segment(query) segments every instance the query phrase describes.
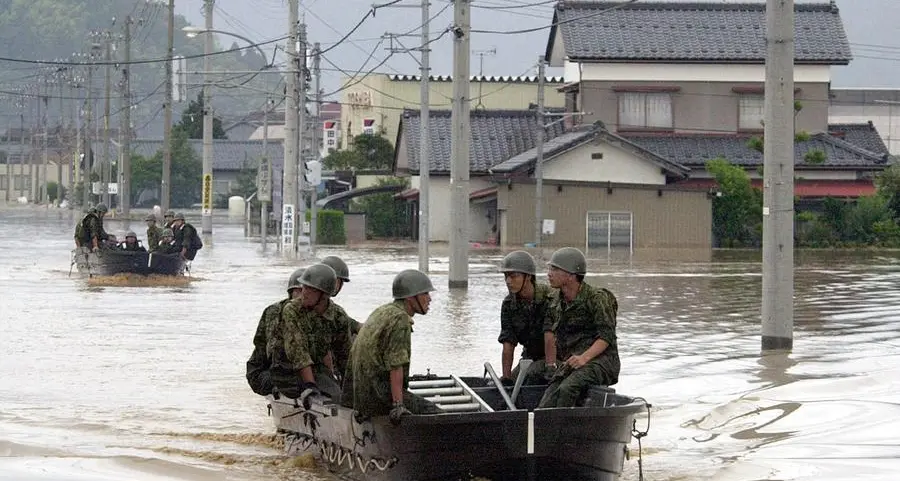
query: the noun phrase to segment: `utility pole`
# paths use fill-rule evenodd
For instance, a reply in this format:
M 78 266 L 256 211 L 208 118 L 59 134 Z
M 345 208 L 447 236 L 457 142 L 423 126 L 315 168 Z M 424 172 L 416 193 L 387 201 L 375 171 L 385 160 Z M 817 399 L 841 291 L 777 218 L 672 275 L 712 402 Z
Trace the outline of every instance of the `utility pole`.
M 299 173 L 298 178 L 298 205 L 297 209 L 298 217 L 296 222 L 300 229 L 295 229 L 294 245 L 297 246 L 297 235 L 305 224 L 306 214 L 306 203 L 305 160 L 304 153 L 306 141 L 307 120 L 306 115 L 306 95 L 307 85 L 306 81 L 307 67 L 307 52 L 306 29 L 305 22 L 300 22 L 298 32 L 298 57 L 299 73 L 297 95 L 297 134 L 298 138 L 295 162 Z
M 111 167 L 111 163 L 109 154 L 110 134 L 109 130 L 110 124 L 111 90 L 111 41 L 108 35 L 105 39 L 105 87 L 104 110 L 103 137 L 101 168 L 101 188 L 102 198 L 107 207 L 111 207 L 109 190 Z
M 25 108 L 24 104 L 20 111 L 20 150 L 21 152 L 19 162 L 20 166 L 19 170 L 20 188 L 18 197 L 23 197 L 25 190 L 24 165 L 26 156 L 25 143 L 24 116 Z
M 65 89 L 68 79 L 69 73 L 57 72 L 55 80 L 59 89 L 59 112 L 60 116 L 57 137 L 64 153 L 70 145 L 67 135 L 65 112 L 67 111 L 65 103 Z M 57 159 L 57 174 L 56 176 L 58 185 L 57 190 L 57 203 L 61 204 L 63 197 L 63 170 L 62 155 Z M 72 185 L 71 180 L 72 172 L 70 169 L 69 176 L 68 189 L 71 189 Z M 69 209 L 72 209 L 70 204 Z M 70 101 L 72 96 L 70 95 Z
M 535 179 L 536 179 L 535 200 L 535 243 L 536 247 L 543 248 L 542 239 L 542 227 L 543 221 L 542 217 L 543 187 L 543 148 L 545 132 L 544 119 L 544 110 L 545 62 L 542 54 L 538 60 L 538 82 L 537 105 L 536 150 Z
M 168 17 L 167 43 L 165 75 L 164 133 L 163 158 L 163 168 L 160 195 L 161 209 L 165 212 L 170 208 L 171 186 L 171 155 L 173 84 L 174 26 L 174 0 L 169 0 L 167 13 Z
M 261 243 L 264 250 L 267 242 L 268 204 L 271 199 L 271 162 L 268 156 L 268 123 L 270 103 L 269 96 L 267 92 L 264 110 L 263 125 L 263 140 L 262 147 L 263 153 L 261 159 L 260 170 L 257 177 L 263 182 L 258 181 L 258 190 L 257 197 L 260 201 L 261 209 L 260 215 L 261 229 Z
M 132 16 L 127 16 L 125 23 L 125 44 L 124 63 L 122 71 L 123 77 L 123 108 L 124 112 L 122 130 L 122 159 L 120 167 L 119 203 L 122 209 L 123 216 L 127 219 L 130 214 L 131 192 L 131 150 L 130 146 L 131 136 L 131 110 L 132 106 L 130 86 L 131 38 L 131 26 L 133 22 Z
M 429 94 L 430 66 L 430 31 L 429 27 L 430 19 L 430 5 L 429 0 L 422 0 L 422 31 L 420 97 L 420 124 L 419 191 L 418 241 L 419 259 L 419 270 L 425 273 L 429 272 L 430 258 L 429 254 L 430 242 L 429 226 L 430 218 L 429 214 L 430 208 L 430 158 L 431 148 L 429 124 L 430 120 L 430 98 Z
M 762 316 L 762 350 L 792 350 L 794 274 L 793 233 L 794 211 L 794 124 L 794 0 L 767 0 L 766 13 L 766 26 L 767 48 L 765 94 L 763 245 Z
M 92 138 L 92 133 L 93 97 L 92 93 L 94 49 L 92 48 L 89 54 L 89 60 L 87 68 L 86 93 L 84 147 L 82 151 L 84 156 L 84 167 L 82 171 L 83 201 L 83 209 L 88 209 L 91 202 L 91 180 L 93 151 Z
M 452 114 L 451 174 L 450 183 L 451 188 L 450 225 L 449 288 L 468 288 L 469 214 L 469 177 L 470 109 L 469 102 L 470 78 L 470 0 L 454 0 L 454 20 L 452 30 L 454 34 L 453 87 Z
M 37 193 L 37 198 L 42 204 L 50 199 L 47 193 L 47 177 L 49 165 L 48 146 L 48 130 L 47 126 L 48 122 L 49 110 L 48 100 L 49 92 L 48 78 L 42 79 L 43 89 L 43 94 L 40 98 L 39 103 L 39 119 L 42 129 L 42 141 L 41 145 L 42 155 L 42 170 L 39 176 L 39 181 Z M 43 110 L 40 109 L 42 103 L 43 105 Z
M 297 205 L 297 183 L 298 179 L 296 159 L 297 143 L 297 87 L 299 60 L 297 53 L 297 38 L 299 9 L 297 0 L 288 0 L 289 8 L 288 22 L 289 26 L 289 36 L 286 50 L 289 66 L 285 81 L 286 85 L 285 92 L 286 98 L 283 172 L 282 189 L 283 209 L 281 217 L 283 253 L 293 256 L 296 255 L 297 241 L 296 209 Z
M 312 131 L 313 135 L 312 146 L 311 150 L 316 162 L 320 162 L 320 150 L 318 140 L 318 131 L 321 124 L 320 118 L 321 100 L 320 78 L 321 74 L 320 67 L 320 44 L 316 41 L 313 48 L 313 68 L 315 99 L 315 105 L 316 105 Z M 318 199 L 318 183 L 314 185 L 310 185 L 311 190 L 310 195 L 310 207 L 311 211 L 310 220 L 310 256 L 315 257 L 315 253 L 317 237 L 317 221 L 318 209 L 316 204 Z
M 212 234 L 213 165 L 213 110 L 211 102 L 211 86 L 209 80 L 211 68 L 211 56 L 213 49 L 213 11 L 215 0 L 204 0 L 205 10 L 205 33 L 203 90 L 203 104 L 202 177 L 202 234 Z

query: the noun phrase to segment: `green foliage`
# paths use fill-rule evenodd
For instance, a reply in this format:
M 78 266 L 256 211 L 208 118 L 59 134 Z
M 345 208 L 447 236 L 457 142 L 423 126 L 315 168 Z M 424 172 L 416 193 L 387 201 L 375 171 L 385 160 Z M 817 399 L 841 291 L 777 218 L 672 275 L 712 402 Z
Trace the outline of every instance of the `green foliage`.
M 803 103 L 799 100 L 795 100 L 793 104 L 793 108 L 795 113 L 795 115 L 800 112 L 803 108 Z
M 749 176 L 745 170 L 722 159 L 714 159 L 706 163 L 706 168 L 715 178 L 721 195 L 716 197 L 713 202 L 713 228 L 714 234 L 720 245 L 724 247 L 739 247 L 758 244 L 761 228 L 761 213 L 762 199 L 761 192 L 753 188 Z
M 388 170 L 393 166 L 394 156 L 394 149 L 389 140 L 380 135 L 361 134 L 353 138 L 350 150 L 336 151 L 329 154 L 323 161 L 323 166 L 330 170 Z
M 316 230 L 317 234 L 316 243 L 326 245 L 342 245 L 346 244 L 346 236 L 344 220 L 344 213 L 339 210 L 319 210 L 317 213 L 317 226 Z M 311 217 L 311 210 L 306 210 L 306 221 L 310 223 Z
M 759 151 L 761 154 L 764 150 L 764 142 L 762 138 L 758 136 L 753 136 L 748 140 L 746 145 L 749 149 Z
M 50 202 L 61 200 L 65 194 L 65 188 L 56 182 L 54 181 L 48 181 L 45 186 L 47 197 Z
M 819 165 L 824 163 L 827 159 L 826 153 L 820 149 L 813 149 L 806 152 L 804 159 L 807 163 L 815 165 Z
M 800 131 L 795 133 L 795 142 L 805 142 L 810 140 L 811 139 L 811 135 L 807 131 L 803 130 Z
M 878 195 L 882 197 L 886 200 L 888 206 L 892 213 L 892 217 L 896 220 L 900 220 L 900 165 L 894 164 L 887 168 L 875 178 L 875 183 L 878 190 Z
M 805 212 L 798 214 L 797 244 L 804 247 L 822 248 L 827 247 L 877 246 L 884 247 L 900 247 L 900 227 L 892 218 L 892 213 L 884 197 L 877 195 L 859 198 L 854 204 L 831 198 L 824 199 L 821 214 Z
M 404 204 L 396 200 L 391 193 L 383 193 L 363 197 L 358 201 L 359 209 L 366 214 L 367 236 L 381 238 L 401 237 L 408 234 L 408 225 Z M 406 188 L 409 182 L 404 178 L 386 178 L 377 180 L 376 186 L 390 185 L 401 185 Z
M 188 142 L 184 132 L 173 132 L 171 152 L 172 163 L 171 168 L 171 181 L 170 204 L 174 207 L 187 207 L 200 201 L 200 197 L 202 174 L 202 162 Z M 148 159 L 139 155 L 132 155 L 132 167 L 131 190 L 134 203 L 141 193 L 147 189 L 158 189 L 161 185 L 163 156 L 161 150 Z
M 241 169 L 236 176 L 236 184 L 232 186 L 231 190 L 228 195 L 222 196 L 216 200 L 217 206 L 227 207 L 228 196 L 240 196 L 246 199 L 258 190 L 256 185 L 257 177 L 258 167 L 245 162 Z M 251 201 L 251 208 L 257 210 L 261 207 L 257 197 L 254 197 Z
M 173 132 L 184 132 L 189 139 L 203 139 L 203 123 L 204 101 L 202 92 L 198 95 L 196 100 L 192 100 L 182 114 L 180 121 L 173 126 Z M 213 121 L 213 139 L 227 139 L 227 136 L 222 126 L 222 120 L 218 117 L 214 116 Z

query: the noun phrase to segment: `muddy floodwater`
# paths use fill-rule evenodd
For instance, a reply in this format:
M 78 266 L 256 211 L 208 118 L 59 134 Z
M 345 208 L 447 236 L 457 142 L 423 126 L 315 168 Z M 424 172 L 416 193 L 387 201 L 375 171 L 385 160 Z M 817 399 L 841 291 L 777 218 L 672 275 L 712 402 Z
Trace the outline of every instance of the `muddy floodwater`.
M 212 235 L 191 266 L 191 280 L 121 279 L 86 280 L 69 274 L 74 218 L 68 212 L 24 207 L 0 211 L 0 470 L 0 480 L 104 481 L 109 480 L 331 480 L 311 457 L 282 457 L 264 400 L 250 391 L 243 374 L 259 314 L 267 305 L 283 297 L 287 277 L 301 262 L 287 260 L 243 236 L 242 226 L 217 218 Z M 749 481 L 764 480 L 897 480 L 900 463 L 900 254 L 885 252 L 798 252 L 794 351 L 789 354 L 760 356 L 759 323 L 761 272 L 758 253 L 715 252 L 705 261 L 592 261 L 588 282 L 610 288 L 619 299 L 618 331 L 622 371 L 616 391 L 644 397 L 653 404 L 650 433 L 643 443 L 644 478 L 654 481 L 695 480 Z M 431 267 L 437 288 L 429 315 L 416 319 L 411 370 L 481 375 L 483 361 L 500 362 L 499 307 L 506 288 L 496 268 L 502 254 L 495 251 L 472 251 L 468 292 L 447 292 L 447 250 L 435 247 Z M 350 266 L 352 280 L 335 300 L 360 321 L 390 296 L 390 281 L 398 270 L 418 266 L 416 252 L 407 248 L 323 249 L 317 255 L 339 254 Z M 638 480 L 636 459 L 626 461 L 625 480 Z M 106 229 L 120 236 L 128 227 L 112 219 Z M 144 239 L 143 222 L 130 225 Z

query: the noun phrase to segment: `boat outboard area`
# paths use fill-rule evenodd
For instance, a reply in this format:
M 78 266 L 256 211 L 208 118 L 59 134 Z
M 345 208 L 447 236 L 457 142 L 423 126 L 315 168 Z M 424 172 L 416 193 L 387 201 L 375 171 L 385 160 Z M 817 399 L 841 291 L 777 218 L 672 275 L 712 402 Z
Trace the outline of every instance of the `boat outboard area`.
M 493 480 L 576 480 L 615 481 L 621 475 L 631 441 L 646 436 L 649 425 L 650 404 L 642 398 L 621 394 L 607 386 L 590 386 L 574 408 L 538 408 L 547 385 L 524 385 L 522 374 L 512 386 L 502 384 L 490 364 L 485 362 L 485 375 L 481 377 L 429 374 L 410 376 L 408 390 L 435 404 L 440 412 L 433 414 L 414 414 L 405 416 L 399 426 L 391 423 L 388 416 L 362 417 L 354 410 L 324 396 L 317 396 L 305 406 L 298 400 L 277 393 L 267 396 L 269 413 L 289 455 L 309 453 L 319 456 L 328 469 L 344 480 L 370 480 L 439 481 L 480 478 Z

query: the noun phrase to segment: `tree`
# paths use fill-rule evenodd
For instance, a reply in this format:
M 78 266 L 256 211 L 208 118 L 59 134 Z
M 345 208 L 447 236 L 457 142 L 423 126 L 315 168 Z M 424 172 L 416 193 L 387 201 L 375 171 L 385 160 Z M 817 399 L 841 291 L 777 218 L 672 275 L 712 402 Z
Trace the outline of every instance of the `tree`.
M 200 200 L 202 173 L 202 163 L 189 143 L 184 132 L 173 132 L 171 151 L 171 187 L 170 198 L 172 206 L 187 207 Z M 147 158 L 137 155 L 132 155 L 132 167 L 131 186 L 135 204 L 142 191 L 149 189 L 159 189 L 161 182 L 163 157 L 161 149 L 151 157 Z
M 762 195 L 753 188 L 748 174 L 743 168 L 730 164 L 727 160 L 719 158 L 707 162 L 706 168 L 714 177 L 719 187 L 720 194 L 713 200 L 713 231 L 721 246 L 728 247 L 737 247 L 755 243 L 757 236 L 755 232 L 761 220 Z
M 394 148 L 386 138 L 380 135 L 362 134 L 352 138 L 350 150 L 334 151 L 323 160 L 324 168 L 334 170 L 388 170 L 393 166 L 394 158 Z
M 362 197 L 358 203 L 360 208 L 366 215 L 367 234 L 373 237 L 399 237 L 407 234 L 408 226 L 403 204 L 394 199 L 392 193 L 382 193 Z M 382 178 L 377 181 L 376 186 L 395 185 L 409 186 L 407 180 L 398 178 Z
M 203 123 L 204 101 L 202 91 L 198 96 L 196 100 L 192 100 L 182 114 L 181 119 L 177 124 L 173 125 L 173 132 L 180 131 L 186 133 L 189 139 L 203 139 Z M 220 118 L 214 116 L 213 123 L 213 139 L 227 139 L 227 136 L 222 126 L 222 122 Z

